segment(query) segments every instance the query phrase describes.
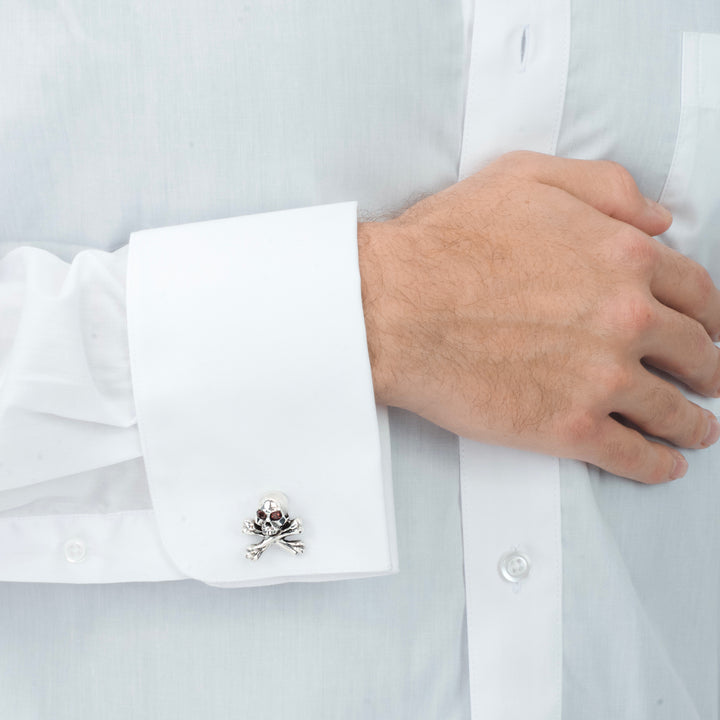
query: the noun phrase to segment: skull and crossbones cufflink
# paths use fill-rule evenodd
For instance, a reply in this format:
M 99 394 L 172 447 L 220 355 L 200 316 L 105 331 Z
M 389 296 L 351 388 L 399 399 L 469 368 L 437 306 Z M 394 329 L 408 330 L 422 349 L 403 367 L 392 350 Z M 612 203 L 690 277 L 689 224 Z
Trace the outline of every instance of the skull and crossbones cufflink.
M 295 555 L 303 554 L 304 550 L 304 544 L 301 540 L 288 539 L 288 536 L 303 532 L 302 520 L 298 518 L 290 519 L 288 511 L 288 499 L 283 493 L 274 491 L 266 494 L 260 499 L 260 506 L 257 510 L 255 518 L 243 521 L 243 533 L 261 536 L 264 540 L 248 546 L 245 557 L 252 560 L 256 560 L 260 558 L 268 547 L 275 544 Z

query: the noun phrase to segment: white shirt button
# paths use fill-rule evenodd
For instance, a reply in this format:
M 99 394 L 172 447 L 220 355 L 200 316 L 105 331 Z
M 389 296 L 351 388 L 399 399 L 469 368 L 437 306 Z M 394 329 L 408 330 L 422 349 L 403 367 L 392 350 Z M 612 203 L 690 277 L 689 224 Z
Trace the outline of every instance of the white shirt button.
M 528 577 L 530 570 L 530 563 L 527 557 L 515 549 L 503 555 L 499 561 L 498 568 L 502 577 L 507 581 L 513 583 L 518 583 L 522 580 Z
M 79 539 L 69 539 L 64 546 L 64 551 L 66 560 L 71 563 L 78 563 L 83 561 L 86 556 L 86 547 L 84 542 Z

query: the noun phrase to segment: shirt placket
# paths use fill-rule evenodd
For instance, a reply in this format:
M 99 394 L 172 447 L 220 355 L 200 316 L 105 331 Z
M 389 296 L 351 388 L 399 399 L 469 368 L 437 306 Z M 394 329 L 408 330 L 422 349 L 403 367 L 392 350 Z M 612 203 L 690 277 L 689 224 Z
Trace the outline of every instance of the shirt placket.
M 472 718 L 499 720 L 522 717 L 528 720 L 560 720 L 562 700 L 562 569 L 559 459 L 522 451 L 490 446 L 460 438 L 460 461 L 468 642 Z M 555 154 L 564 103 L 570 43 L 570 0 L 517 1 L 503 4 L 480 0 L 463 2 L 469 63 L 463 139 L 459 163 L 459 179 L 465 178 L 505 152 L 522 149 Z

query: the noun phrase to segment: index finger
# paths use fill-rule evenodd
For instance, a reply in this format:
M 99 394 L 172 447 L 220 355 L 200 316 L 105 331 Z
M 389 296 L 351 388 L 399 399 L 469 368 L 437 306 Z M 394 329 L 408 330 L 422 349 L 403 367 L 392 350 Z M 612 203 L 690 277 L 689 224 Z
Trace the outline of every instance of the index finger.
M 540 182 L 563 190 L 608 216 L 631 225 L 652 236 L 665 232 L 672 223 L 672 216 L 668 210 L 642 195 L 631 174 L 620 164 L 610 161 L 569 159 L 527 151 L 518 151 L 506 155 L 501 159 L 510 169 L 515 165 L 521 171 L 529 174 Z

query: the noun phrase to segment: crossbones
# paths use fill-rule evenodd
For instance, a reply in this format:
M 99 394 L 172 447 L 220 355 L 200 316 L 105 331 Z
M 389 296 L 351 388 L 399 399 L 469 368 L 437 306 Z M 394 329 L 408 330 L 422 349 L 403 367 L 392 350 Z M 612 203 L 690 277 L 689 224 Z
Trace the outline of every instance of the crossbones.
M 286 509 L 287 505 L 287 498 L 281 493 L 274 493 L 264 496 L 261 500 L 261 507 L 257 510 L 255 519 L 245 520 L 243 526 L 243 533 L 262 536 L 263 540 L 247 547 L 246 558 L 253 560 L 258 560 L 269 546 L 276 544 L 295 555 L 302 554 L 304 550 L 304 543 L 299 540 L 286 539 L 291 535 L 302 533 L 303 529 L 302 521 L 298 518 L 291 520 Z

